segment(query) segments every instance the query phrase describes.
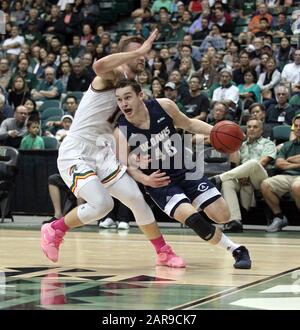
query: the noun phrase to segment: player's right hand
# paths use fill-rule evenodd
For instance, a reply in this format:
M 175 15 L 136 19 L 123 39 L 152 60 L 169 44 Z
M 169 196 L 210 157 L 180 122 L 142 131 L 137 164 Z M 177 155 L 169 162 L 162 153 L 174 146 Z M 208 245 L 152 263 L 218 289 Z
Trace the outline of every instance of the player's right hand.
M 163 187 L 169 185 L 171 181 L 169 176 L 167 176 L 165 172 L 160 172 L 162 171 L 158 170 L 149 175 L 147 179 L 146 185 L 152 187 L 152 188 L 156 188 Z
M 146 41 L 143 44 L 137 51 L 138 55 L 145 55 L 151 50 L 153 43 L 157 37 L 159 33 L 158 29 L 155 29 L 150 35 Z

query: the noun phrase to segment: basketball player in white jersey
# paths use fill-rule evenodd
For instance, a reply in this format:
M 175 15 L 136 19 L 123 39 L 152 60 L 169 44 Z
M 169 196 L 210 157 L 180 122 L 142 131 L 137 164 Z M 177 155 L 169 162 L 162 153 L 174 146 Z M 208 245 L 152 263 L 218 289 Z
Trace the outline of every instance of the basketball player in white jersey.
M 82 226 L 103 217 L 112 210 L 113 206 L 112 196 L 118 199 L 124 204 L 131 209 L 140 228 L 153 245 L 157 253 L 156 264 L 172 267 L 186 267 L 183 259 L 176 255 L 165 241 L 158 228 L 151 210 L 145 201 L 136 183 L 126 172 L 126 167 L 118 162 L 111 147 L 110 140 L 113 128 L 109 121 L 117 107 L 114 86 L 117 80 L 124 77 L 134 79 L 137 73 L 143 71 L 145 66 L 145 56 L 150 50 L 159 31 L 155 30 L 143 44 L 140 37 L 127 37 L 120 41 L 120 53 L 112 54 L 100 59 L 94 63 L 93 67 L 97 75 L 81 100 L 68 135 L 64 140 L 59 149 L 58 166 L 61 176 L 76 197 L 81 198 L 87 202 L 75 208 L 64 217 L 51 223 L 43 225 L 41 231 L 41 246 L 46 256 L 55 263 L 58 259 L 59 247 L 65 234 L 69 229 Z M 163 173 L 155 178 L 158 187 L 168 184 L 168 180 L 163 177 Z

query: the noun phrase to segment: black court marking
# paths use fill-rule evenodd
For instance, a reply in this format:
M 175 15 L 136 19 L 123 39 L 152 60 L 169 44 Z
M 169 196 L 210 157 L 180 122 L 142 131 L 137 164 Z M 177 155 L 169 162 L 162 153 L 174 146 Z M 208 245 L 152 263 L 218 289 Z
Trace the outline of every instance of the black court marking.
M 219 293 L 188 303 L 180 305 L 170 309 L 168 310 L 180 310 L 187 309 L 191 307 L 194 307 L 201 304 L 210 302 L 216 299 L 219 299 L 226 296 L 231 294 L 236 293 L 246 288 L 260 284 L 268 281 L 274 279 L 278 278 L 289 273 L 291 273 L 297 270 L 300 270 L 300 266 L 296 268 L 292 269 L 273 275 L 270 276 L 264 279 L 259 280 L 246 284 L 236 287 L 230 289 L 223 292 Z

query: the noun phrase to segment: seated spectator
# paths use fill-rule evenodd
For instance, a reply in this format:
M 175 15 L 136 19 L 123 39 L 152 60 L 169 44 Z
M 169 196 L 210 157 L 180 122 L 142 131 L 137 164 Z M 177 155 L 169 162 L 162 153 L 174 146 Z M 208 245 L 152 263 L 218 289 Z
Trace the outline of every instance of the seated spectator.
M 281 231 L 282 228 L 288 225 L 288 220 L 282 212 L 282 209 L 280 205 L 280 200 L 283 195 L 290 192 L 296 203 L 297 208 L 300 210 L 300 117 L 296 117 L 293 119 L 295 139 L 284 143 L 277 156 L 275 166 L 282 172 L 280 174 L 264 180 L 261 185 L 261 190 L 265 201 L 270 208 L 273 214 L 273 219 L 271 224 L 267 228 L 267 232 L 274 232 Z
M 220 122 L 220 121 L 225 120 L 227 119 L 228 109 L 228 108 L 227 104 L 221 101 L 217 101 L 213 103 L 211 112 L 210 113 L 207 117 L 207 122 L 211 125 L 213 126 Z
M 11 63 L 17 61 L 17 58 L 21 51 L 21 47 L 24 43 L 24 37 L 20 35 L 19 34 L 19 30 L 18 26 L 13 26 L 11 30 L 11 37 L 4 40 L 3 44 L 2 45 L 2 50 L 6 51 L 7 57 Z
M 12 118 L 14 116 L 14 112 L 11 106 L 10 106 L 6 103 L 6 99 L 4 95 L 0 92 L 0 123 L 1 125 L 2 121 L 8 118 Z
M 50 67 L 46 67 L 45 72 L 45 79 L 41 81 L 35 90 L 34 88 L 31 92 L 32 98 L 36 101 L 42 101 L 54 99 L 60 99 L 61 95 L 63 91 L 63 86 L 61 81 L 55 79 L 55 72 L 54 68 Z
M 14 118 L 8 118 L 4 120 L 1 124 L 0 129 L 0 144 L 7 146 L 11 146 L 15 148 L 18 148 L 24 135 L 27 131 L 25 123 L 28 116 L 28 112 L 26 106 L 21 105 L 16 108 L 16 110 L 14 114 Z
M 280 72 L 282 71 L 285 65 L 292 62 L 294 55 L 294 49 L 290 44 L 290 40 L 288 39 L 289 38 L 285 36 L 281 38 L 279 48 L 276 49 L 275 56 L 277 66 Z
M 39 136 L 40 128 L 39 122 L 33 121 L 27 121 L 26 125 L 28 134 L 23 137 L 21 142 L 20 149 L 23 150 L 46 149 L 45 148 L 43 137 Z
M 201 60 L 201 66 L 200 68 L 196 73 L 199 77 L 201 85 L 202 90 L 208 90 L 213 84 L 218 82 L 219 78 L 219 74 L 212 65 L 208 56 L 204 55 Z
M 171 82 L 168 82 L 164 87 L 164 97 L 169 99 L 175 102 L 178 107 L 181 110 L 179 111 L 183 111 L 183 104 L 179 101 L 177 100 L 177 96 L 178 96 L 176 87 L 175 83 Z
M 151 82 L 151 86 L 150 88 L 152 95 L 153 98 L 161 98 L 165 95 L 163 93 L 164 81 L 163 81 L 159 78 L 158 77 L 154 77 Z
M 209 107 L 210 103 L 208 97 L 203 93 L 201 93 L 201 89 L 200 80 L 198 76 L 193 75 L 190 80 L 189 83 L 189 95 L 188 95 L 182 99 L 183 106 L 183 110 L 182 110 L 189 118 L 193 118 L 205 121 L 208 113 L 209 111 Z
M 272 134 L 272 129 L 273 125 L 271 124 L 267 124 L 265 121 L 266 114 L 266 110 L 265 106 L 261 103 L 253 103 L 249 108 L 249 114 L 251 119 L 253 119 L 260 120 L 263 124 L 263 132 L 262 137 L 271 139 L 270 138 Z
M 276 69 L 276 63 L 274 59 L 270 57 L 266 63 L 266 71 L 261 73 L 258 80 L 257 85 L 260 87 L 261 91 L 268 90 L 272 91 L 272 95 L 275 99 L 275 88 L 280 82 L 281 76 L 280 72 Z
M 37 110 L 37 106 L 35 101 L 29 98 L 25 100 L 23 104 L 27 109 L 28 113 L 28 120 L 35 121 L 40 121 L 40 114 Z
M 148 68 L 137 74 L 137 80 L 141 86 L 144 94 L 144 98 L 146 99 L 150 98 L 152 94 L 150 89 L 151 79 L 152 81 L 152 76 Z
M 24 104 L 25 99 L 27 99 L 30 95 L 25 79 L 21 76 L 15 76 L 15 77 L 12 84 L 12 89 L 9 91 L 8 96 L 8 103 L 15 109 L 20 105 Z
M 8 60 L 5 57 L 0 59 L 0 86 L 5 89 L 7 88 L 10 78 L 12 74 L 10 69 Z
M 61 143 L 67 135 L 69 132 L 71 125 L 73 121 L 73 117 L 70 115 L 65 115 L 61 118 L 62 126 L 63 128 L 58 130 L 55 135 L 55 138 Z
M 13 82 L 16 76 L 21 76 L 25 79 L 28 89 L 30 90 L 34 88 L 38 85 L 38 81 L 35 74 L 28 71 L 29 65 L 29 61 L 27 58 L 23 58 L 18 61 L 18 65 L 17 69 L 11 77 L 7 87 L 9 89 L 13 88 L 12 87 Z
M 275 159 L 276 155 L 276 147 L 274 143 L 268 139 L 262 137 L 263 127 L 261 120 L 251 119 L 247 122 L 247 139 L 242 145 L 239 151 L 230 155 L 231 161 L 236 164 L 235 168 L 212 178 L 212 181 L 218 184 L 222 184 L 222 194 L 230 209 L 230 222 L 226 223 L 223 230 L 225 232 L 243 232 L 241 212 L 237 193 L 239 192 L 242 207 L 248 210 L 255 205 L 254 189 L 258 190 L 262 181 L 268 177 L 267 171 L 265 169 L 271 160 Z
M 140 0 L 140 7 L 136 9 L 131 13 L 131 17 L 134 18 L 144 18 L 145 13 L 145 9 L 148 8 L 149 8 L 150 4 L 150 0 Z
M 259 23 L 261 18 L 263 18 L 263 17 L 267 19 L 269 24 L 271 25 L 272 23 L 273 18 L 271 14 L 268 13 L 268 11 L 267 6 L 263 3 L 262 3 L 258 5 L 258 13 L 254 15 L 248 25 L 250 31 L 254 33 L 258 33 L 256 32 L 260 31 L 260 25 Z
M 251 104 L 255 102 L 261 102 L 261 92 L 259 87 L 256 83 L 257 79 L 256 71 L 249 69 L 244 72 L 244 79 L 245 83 L 243 84 L 238 85 L 240 101 L 241 99 L 244 103 L 244 109 L 248 109 Z
M 288 83 L 292 85 L 296 84 L 300 82 L 300 49 L 297 49 L 294 54 L 294 62 L 287 64 L 284 67 L 281 74 L 281 82 L 284 83 Z
M 67 91 L 80 91 L 85 92 L 88 88 L 93 79 L 84 68 L 83 64 L 81 59 L 77 58 L 76 58 L 73 63 L 72 67 L 72 71 L 69 77 L 68 83 L 67 86 Z
M 277 104 L 271 104 L 267 109 L 266 122 L 269 123 L 280 125 L 282 124 L 286 124 L 290 125 L 292 124 L 292 120 L 295 115 L 295 110 L 293 106 L 289 105 L 288 101 L 289 97 L 289 92 L 286 86 L 280 85 L 275 89 L 276 98 L 277 100 Z
M 216 88 L 213 93 L 212 100 L 213 101 L 222 101 L 226 103 L 229 108 L 229 113 L 232 117 L 233 118 L 235 117 L 237 108 L 237 104 L 239 100 L 239 92 L 238 88 L 231 83 L 232 75 L 231 70 L 226 69 L 222 69 L 220 73 L 220 87 Z
M 201 44 L 199 49 L 202 54 L 206 53 L 208 50 L 208 48 L 212 46 L 213 47 L 217 50 L 224 50 L 226 45 L 225 43 L 225 39 L 222 37 L 219 26 L 215 24 L 213 24 L 210 31 L 209 35 L 207 35 Z
M 62 83 L 64 92 L 65 91 L 67 91 L 67 86 L 70 76 L 72 68 L 71 63 L 68 61 L 63 61 L 65 62 L 61 62 L 57 69 L 56 74 L 56 79 L 59 79 Z

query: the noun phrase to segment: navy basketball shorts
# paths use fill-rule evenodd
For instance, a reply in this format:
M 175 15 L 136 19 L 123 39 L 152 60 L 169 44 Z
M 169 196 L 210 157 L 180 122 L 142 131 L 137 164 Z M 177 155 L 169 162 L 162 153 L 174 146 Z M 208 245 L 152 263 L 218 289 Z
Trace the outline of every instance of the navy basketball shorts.
M 175 211 L 178 206 L 183 203 L 189 203 L 193 205 L 198 211 L 202 210 L 217 199 L 221 197 L 221 195 L 217 188 L 204 176 L 198 180 L 185 180 L 185 174 L 183 174 L 175 178 L 171 178 L 171 183 L 167 186 L 158 188 L 146 187 L 146 191 L 150 196 L 155 203 L 167 214 L 171 217 L 173 217 Z

